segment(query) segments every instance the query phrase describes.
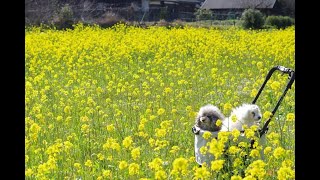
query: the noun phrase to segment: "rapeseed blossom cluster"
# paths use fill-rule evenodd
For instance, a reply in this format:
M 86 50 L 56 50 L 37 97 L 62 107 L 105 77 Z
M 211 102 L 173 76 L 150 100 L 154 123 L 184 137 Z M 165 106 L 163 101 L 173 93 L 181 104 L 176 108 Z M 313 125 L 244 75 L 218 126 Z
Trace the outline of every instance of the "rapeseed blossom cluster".
M 295 171 L 294 149 L 295 151 L 294 123 L 295 89 L 294 84 L 288 92 L 277 112 L 270 123 L 265 145 L 259 142 L 256 136 L 257 128 L 247 128 L 244 134 L 236 130 L 219 134 L 216 139 L 206 132 L 203 136 L 210 142 L 199 151 L 214 155 L 215 159 L 208 165 L 198 167 L 194 155 L 194 135 L 190 130 L 194 123 L 194 119 L 199 107 L 209 103 L 217 105 L 227 117 L 233 108 L 244 102 L 250 102 L 257 92 L 270 68 L 276 65 L 294 68 L 295 62 L 295 27 L 278 30 L 244 30 L 235 28 L 223 29 L 186 27 L 181 29 L 156 27 L 142 28 L 119 25 L 104 29 L 97 26 L 85 26 L 78 23 L 73 30 L 62 31 L 38 27 L 26 28 L 25 39 L 25 169 L 26 179 L 212 179 L 294 179 Z M 287 79 L 280 74 L 271 77 L 257 102 L 263 113 L 262 125 L 270 116 L 274 103 L 280 96 Z M 250 149 L 250 140 L 255 140 L 254 149 Z M 220 119 L 216 125 L 222 125 Z

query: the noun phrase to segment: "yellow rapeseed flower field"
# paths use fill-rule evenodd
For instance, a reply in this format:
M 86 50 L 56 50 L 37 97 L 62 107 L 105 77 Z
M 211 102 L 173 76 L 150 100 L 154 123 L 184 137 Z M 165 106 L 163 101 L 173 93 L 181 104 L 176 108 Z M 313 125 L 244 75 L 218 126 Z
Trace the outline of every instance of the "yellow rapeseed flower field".
M 26 179 L 165 179 L 294 179 L 295 169 L 295 140 L 293 135 L 295 128 L 295 89 L 294 85 L 288 92 L 270 124 L 265 145 L 255 144 L 256 150 L 250 149 L 247 142 L 238 143 L 239 132 L 222 133 L 217 140 L 213 138 L 204 151 L 217 155 L 211 166 L 198 167 L 194 157 L 194 135 L 191 131 L 196 114 L 200 107 L 209 103 L 217 106 L 228 116 L 232 108 L 244 103 L 250 103 L 262 84 L 268 71 L 274 66 L 279 65 L 294 69 L 295 65 L 295 27 L 290 27 L 283 30 L 246 30 L 235 28 L 221 30 L 212 28 L 198 28 L 190 27 L 169 29 L 162 27 L 139 28 L 122 25 L 117 25 L 111 28 L 103 29 L 97 26 L 85 26 L 78 23 L 73 30 L 62 31 L 37 27 L 26 28 L 25 43 L 25 171 Z M 287 78 L 280 73 L 275 73 L 268 82 L 257 103 L 260 107 L 264 116 L 262 122 L 266 121 L 287 83 Z M 223 147 L 227 142 L 230 148 L 228 158 L 223 155 Z M 254 129 L 248 129 L 246 135 L 250 138 L 254 138 Z

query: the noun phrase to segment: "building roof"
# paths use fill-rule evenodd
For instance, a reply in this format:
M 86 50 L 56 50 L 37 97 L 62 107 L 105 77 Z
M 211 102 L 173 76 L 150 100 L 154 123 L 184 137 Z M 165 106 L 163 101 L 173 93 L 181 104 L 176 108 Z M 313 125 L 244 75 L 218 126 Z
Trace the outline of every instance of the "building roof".
M 276 0 L 205 0 L 201 7 L 199 8 L 204 9 L 242 9 L 255 8 L 262 9 L 266 8 L 269 9 L 273 8 L 274 4 L 275 4 Z

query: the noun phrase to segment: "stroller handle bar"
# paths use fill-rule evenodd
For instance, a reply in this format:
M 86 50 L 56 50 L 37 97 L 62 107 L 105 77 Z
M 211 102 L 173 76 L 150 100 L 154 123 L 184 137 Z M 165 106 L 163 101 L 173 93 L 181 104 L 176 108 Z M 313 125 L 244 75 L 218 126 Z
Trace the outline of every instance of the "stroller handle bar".
M 259 90 L 255 98 L 252 102 L 252 104 L 255 104 L 263 89 L 267 82 L 270 78 L 273 73 L 273 72 L 277 70 L 282 72 L 284 74 L 288 74 L 288 76 L 289 80 L 286 87 L 272 112 L 270 117 L 269 118 L 265 123 L 263 127 L 260 132 L 260 137 L 264 134 L 265 134 L 268 129 L 268 125 L 270 122 L 273 116 L 277 110 L 284 97 L 289 89 L 291 89 L 291 87 L 295 79 L 295 73 L 292 69 L 284 67 L 285 66 L 274 66 L 269 72 L 267 75 L 265 80 L 263 84 Z
M 294 81 L 295 77 L 295 73 L 292 69 L 284 67 L 285 66 L 274 66 L 268 73 L 264 82 L 257 94 L 255 98 L 252 102 L 252 104 L 255 104 L 261 93 L 263 89 L 267 82 L 270 78 L 274 72 L 274 71 L 278 70 L 282 72 L 284 74 L 288 74 L 289 76 L 288 78 L 290 79 L 287 85 L 286 90 L 290 88 L 291 90 L 291 87 Z

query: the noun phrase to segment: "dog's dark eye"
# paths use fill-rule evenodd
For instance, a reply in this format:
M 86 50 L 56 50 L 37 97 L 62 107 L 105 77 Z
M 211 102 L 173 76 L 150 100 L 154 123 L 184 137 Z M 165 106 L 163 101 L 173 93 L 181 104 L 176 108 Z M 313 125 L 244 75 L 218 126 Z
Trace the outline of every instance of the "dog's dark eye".
M 255 112 L 252 112 L 253 116 L 255 116 Z

